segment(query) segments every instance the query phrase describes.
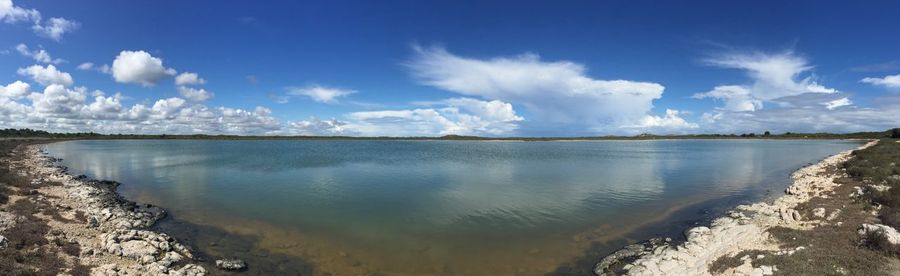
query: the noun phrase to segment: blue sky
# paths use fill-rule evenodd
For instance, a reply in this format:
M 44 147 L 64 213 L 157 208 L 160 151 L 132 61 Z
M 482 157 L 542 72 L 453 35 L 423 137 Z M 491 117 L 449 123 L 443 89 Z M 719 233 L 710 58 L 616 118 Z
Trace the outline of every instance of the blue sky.
M 299 135 L 412 135 L 559 136 L 652 133 L 733 133 L 770 131 L 848 131 L 880 130 L 900 126 L 900 20 L 893 14 L 900 5 L 886 0 L 861 3 L 837 1 L 690 1 L 686 2 L 612 1 L 331 1 L 313 2 L 279 1 L 256 2 L 238 1 L 0 1 L 0 127 L 28 127 L 58 131 L 94 131 L 106 133 L 209 133 Z

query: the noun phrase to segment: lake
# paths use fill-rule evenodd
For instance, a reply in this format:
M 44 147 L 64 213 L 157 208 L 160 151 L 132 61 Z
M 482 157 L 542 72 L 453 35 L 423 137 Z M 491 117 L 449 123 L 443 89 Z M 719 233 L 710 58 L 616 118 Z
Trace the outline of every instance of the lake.
M 856 141 L 794 140 L 667 140 L 645 141 L 563 141 L 557 142 L 268 140 L 246 141 L 154 140 L 66 141 L 45 145 L 51 156 L 62 158 L 71 173 L 123 182 L 118 191 L 128 199 L 165 207 L 174 218 L 184 234 L 173 234 L 212 256 L 238 256 L 249 260 L 251 271 L 263 274 L 301 264 L 317 274 L 350 275 L 373 273 L 385 275 L 533 275 L 559 271 L 569 265 L 586 271 L 592 259 L 631 241 L 683 230 L 686 222 L 696 221 L 739 203 L 776 197 L 789 185 L 792 171 L 833 154 L 861 145 Z

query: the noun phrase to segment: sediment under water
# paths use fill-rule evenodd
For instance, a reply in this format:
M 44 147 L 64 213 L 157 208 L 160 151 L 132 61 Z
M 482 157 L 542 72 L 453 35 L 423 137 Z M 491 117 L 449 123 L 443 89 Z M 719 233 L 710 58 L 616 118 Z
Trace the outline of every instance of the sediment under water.
M 258 272 L 291 271 L 345 275 L 375 272 L 383 274 L 534 275 L 569 269 L 581 269 L 591 253 L 619 247 L 630 239 L 642 239 L 654 234 L 666 234 L 688 222 L 703 218 L 699 212 L 779 193 L 789 184 L 791 171 L 860 143 L 851 141 L 704 140 L 540 142 L 358 141 L 72 141 L 46 145 L 47 149 L 74 173 L 123 182 L 118 191 L 131 200 L 159 205 L 169 210 L 173 217 L 159 225 L 192 241 L 196 247 L 214 257 L 239 256 L 267 264 L 252 270 Z

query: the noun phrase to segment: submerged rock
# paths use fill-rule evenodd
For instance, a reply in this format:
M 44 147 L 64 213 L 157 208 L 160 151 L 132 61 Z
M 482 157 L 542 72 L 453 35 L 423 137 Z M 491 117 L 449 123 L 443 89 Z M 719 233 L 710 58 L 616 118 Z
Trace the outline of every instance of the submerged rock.
M 648 241 L 638 244 L 629 245 L 603 258 L 594 268 L 594 273 L 599 276 L 610 275 L 615 275 L 615 266 L 629 262 L 629 261 L 652 253 L 658 249 L 668 247 L 671 239 L 654 238 Z
M 221 260 L 216 260 L 216 267 L 217 267 L 224 270 L 240 270 L 246 268 L 246 264 L 243 260 L 237 259 L 219 259 Z

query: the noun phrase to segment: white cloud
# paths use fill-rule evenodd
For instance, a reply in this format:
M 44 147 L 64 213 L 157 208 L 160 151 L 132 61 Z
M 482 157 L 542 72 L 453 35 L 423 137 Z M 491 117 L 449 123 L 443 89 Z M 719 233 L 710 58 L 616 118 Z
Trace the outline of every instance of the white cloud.
M 771 131 L 776 132 L 843 132 L 876 131 L 897 127 L 897 118 L 900 118 L 900 97 L 881 99 L 886 103 L 871 107 L 863 108 L 845 105 L 839 108 L 829 109 L 827 105 L 812 106 L 800 108 L 777 108 L 761 110 L 754 112 L 728 112 L 718 111 L 703 114 L 702 132 L 721 133 L 738 133 Z
M 171 97 L 173 98 L 161 99 L 155 102 L 151 109 L 158 120 L 159 119 L 171 119 L 175 117 L 173 117 L 181 107 L 185 105 L 186 101 L 183 99 L 175 97 Z
M 32 27 L 33 31 L 37 34 L 57 41 L 61 40 L 63 35 L 68 32 L 74 31 L 80 27 L 80 23 L 62 18 L 55 17 L 51 18 L 44 23 L 36 23 Z
M 87 71 L 95 70 L 98 72 L 106 74 L 111 74 L 110 67 L 109 65 L 105 64 L 97 66 L 94 63 L 90 62 L 85 62 L 77 66 L 77 69 Z
M 688 129 L 695 129 L 699 127 L 696 123 L 690 123 L 681 117 L 680 116 L 684 112 L 676 110 L 667 109 L 664 117 L 649 115 L 645 116 L 640 122 L 639 124 L 625 127 L 628 128 L 641 129 L 647 131 L 657 131 L 676 132 Z
M 703 60 L 708 64 L 719 67 L 745 70 L 753 82 L 748 85 L 741 86 L 747 93 L 752 100 L 767 101 L 776 100 L 780 98 L 808 93 L 838 93 L 836 89 L 824 87 L 816 82 L 814 74 L 801 78 L 804 73 L 812 69 L 805 58 L 797 55 L 790 51 L 780 53 L 770 54 L 761 52 L 739 53 L 728 53 Z M 741 106 L 748 110 L 746 101 Z M 763 106 L 754 104 L 756 110 Z
M 467 98 L 455 98 L 432 103 L 433 107 L 407 110 L 388 110 L 357 112 L 349 113 L 348 117 L 352 121 L 345 128 L 367 135 L 408 136 L 422 136 L 455 134 L 464 135 L 502 135 L 509 134 L 518 129 L 518 123 L 524 119 L 517 115 L 510 104 L 498 100 L 484 101 Z
M 860 80 L 860 82 L 869 84 L 882 86 L 892 88 L 900 88 L 900 74 L 895 75 L 889 75 L 882 78 L 872 77 L 868 77 Z
M 58 84 L 66 86 L 70 86 L 74 83 L 73 79 L 69 73 L 60 71 L 53 65 L 48 65 L 45 67 L 38 65 L 33 65 L 26 68 L 19 68 L 17 72 L 20 75 L 29 76 L 36 82 L 43 85 Z
M 21 81 L 16 81 L 5 86 L 0 86 L 0 98 L 9 98 L 15 100 L 22 98 L 29 94 L 30 86 L 29 84 Z
M 716 86 L 713 90 L 703 93 L 697 93 L 691 97 L 697 99 L 710 98 L 725 100 L 725 105 L 723 109 L 731 111 L 753 111 L 762 108 L 762 101 L 752 97 L 750 89 L 742 86 L 732 85 L 725 85 L 723 86 Z
M 116 118 L 120 116 L 123 109 L 121 102 L 122 98 L 122 94 L 117 93 L 109 97 L 103 96 L 101 92 L 95 95 L 94 102 L 83 107 L 83 113 L 92 118 Z
M 82 70 L 91 70 L 94 68 L 94 64 L 90 62 L 86 62 L 77 66 L 77 69 Z
M 39 49 L 31 51 L 27 45 L 23 44 L 18 44 L 15 49 L 19 53 L 24 56 L 30 57 L 36 61 L 42 63 L 47 63 L 58 64 L 64 61 L 61 59 L 53 59 L 48 52 L 43 49 Z
M 725 55 L 706 60 L 710 64 L 726 68 L 745 69 L 753 83 L 746 85 L 734 85 L 718 86 L 710 92 L 695 94 L 693 98 L 707 98 L 724 99 L 725 106 L 701 115 L 701 132 L 728 133 L 760 132 L 765 131 L 818 132 L 822 131 L 837 132 L 870 131 L 895 127 L 900 108 L 900 99 L 886 98 L 875 106 L 865 108 L 853 106 L 853 101 L 843 93 L 832 88 L 828 88 L 816 82 L 813 75 L 802 76 L 812 68 L 805 59 L 791 52 L 785 52 L 778 54 L 766 54 L 756 52 Z M 770 108 L 762 109 L 762 102 L 776 103 Z M 877 82 L 870 79 L 861 81 L 872 83 Z
M 534 116 L 530 124 L 536 128 L 555 128 L 564 127 L 592 132 L 619 131 L 621 126 L 634 125 L 644 119 L 653 107 L 653 101 L 662 97 L 664 87 L 658 83 L 623 80 L 600 80 L 589 77 L 583 65 L 567 61 L 544 62 L 535 54 L 524 54 L 519 56 L 484 59 L 461 57 L 448 52 L 442 48 L 428 48 L 414 47 L 416 56 L 406 64 L 414 75 L 424 84 L 464 95 L 475 96 L 521 105 L 527 108 Z
M 199 89 L 182 86 L 178 86 L 177 89 L 180 95 L 185 98 L 192 101 L 197 102 L 202 102 L 207 100 L 213 97 L 215 95 L 211 92 L 207 91 L 204 89 Z
M 823 103 L 821 104 L 826 107 L 829 110 L 833 110 L 839 107 L 847 106 L 852 105 L 852 101 L 848 98 L 845 97 L 843 98 Z
M 37 114 L 44 115 L 50 115 L 54 117 L 70 118 L 79 116 L 78 112 L 84 103 L 86 96 L 86 89 L 82 87 L 71 89 L 59 84 L 50 84 L 44 89 L 43 93 L 31 93 L 28 97 L 32 102 L 32 106 Z
M 175 81 L 176 85 L 182 86 L 187 85 L 196 85 L 205 84 L 207 80 L 200 78 L 197 73 L 188 72 L 184 72 L 175 77 Z
M 60 40 L 64 34 L 80 28 L 80 23 L 63 18 L 55 17 L 43 22 L 41 14 L 37 9 L 28 9 L 17 6 L 10 0 L 0 0 L 0 22 L 11 24 L 22 22 L 29 22 L 33 24 L 32 29 L 35 34 L 58 41 Z
M 298 135 L 321 135 L 325 136 L 344 135 L 352 133 L 344 127 L 348 124 L 345 122 L 339 121 L 335 119 L 325 120 L 321 120 L 315 117 L 312 117 L 306 120 L 288 122 L 285 131 L 287 134 Z
M 316 85 L 312 85 L 304 87 L 289 87 L 287 95 L 300 96 L 305 96 L 317 102 L 333 104 L 338 102 L 338 98 L 345 97 L 358 91 L 337 88 L 333 88 Z
M 15 6 L 12 0 L 0 0 L 0 21 L 7 23 L 15 23 L 25 21 L 37 23 L 41 20 L 40 12 L 34 9 L 27 9 L 17 6 Z
M 123 51 L 114 59 L 111 69 L 113 77 L 117 82 L 124 83 L 139 83 L 145 86 L 152 86 L 159 82 L 163 78 L 174 76 L 177 72 L 173 69 L 164 67 L 161 59 L 152 56 L 148 53 L 144 51 Z

